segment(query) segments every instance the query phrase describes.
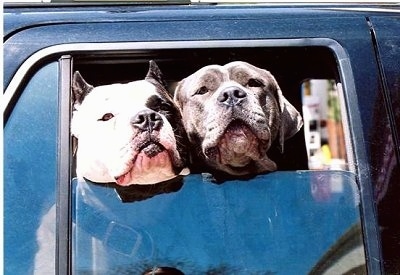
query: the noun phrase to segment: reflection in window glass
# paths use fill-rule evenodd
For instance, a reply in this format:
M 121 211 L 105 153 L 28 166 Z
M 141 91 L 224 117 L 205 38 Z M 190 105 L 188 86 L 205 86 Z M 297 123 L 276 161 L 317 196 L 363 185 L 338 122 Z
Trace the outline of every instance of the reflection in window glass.
M 339 93 L 340 85 L 337 85 L 334 80 L 322 80 L 312 79 L 304 82 L 302 86 L 302 93 L 303 111 L 305 139 L 307 151 L 309 167 L 311 169 L 321 169 L 340 170 L 347 169 L 347 159 L 340 104 L 339 97 Z
M 58 66 L 56 62 L 45 66 L 36 73 L 28 83 L 17 102 L 4 128 L 4 232 L 4 239 L 5 247 L 4 252 L 5 274 L 50 274 L 54 273 L 55 251 L 55 191 L 56 187 L 58 107 Z
M 72 185 L 74 192 L 74 248 L 73 269 L 75 274 L 153 274 L 146 271 L 164 268 L 179 270 L 183 273 L 161 273 L 168 274 L 351 274 L 366 274 L 364 249 L 360 221 L 358 190 L 354 174 L 348 171 L 311 171 L 293 172 L 280 171 L 256 177 L 247 181 L 235 180 L 220 185 L 210 182 L 199 173 L 186 176 L 181 187 L 173 192 L 161 194 L 143 200 L 123 203 L 113 189 L 89 181 L 73 180 Z

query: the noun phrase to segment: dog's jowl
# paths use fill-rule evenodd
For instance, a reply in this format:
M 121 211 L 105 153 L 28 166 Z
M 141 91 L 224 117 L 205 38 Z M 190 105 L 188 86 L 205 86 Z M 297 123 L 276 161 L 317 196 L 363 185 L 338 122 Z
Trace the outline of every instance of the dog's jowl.
M 205 164 L 209 170 L 236 176 L 242 176 L 277 170 L 275 162 L 268 157 L 268 151 L 275 139 L 283 151 L 283 142 L 298 132 L 303 123 L 300 114 L 287 100 L 283 95 L 275 79 L 271 73 L 245 62 L 235 61 L 222 66 L 218 65 L 211 65 L 204 67 L 181 81 L 176 88 L 174 98 L 182 113 L 183 121 L 190 142 L 195 149 L 193 150 L 194 158 L 199 160 L 194 165 L 201 163 Z
M 151 60 L 149 70 L 145 79 L 131 82 L 126 84 L 113 84 L 94 87 L 88 84 L 78 72 L 74 73 L 72 87 L 73 92 L 74 110 L 71 125 L 71 132 L 78 139 L 77 160 L 77 176 L 99 183 L 112 182 L 122 186 L 127 186 L 135 184 L 153 184 L 172 179 L 185 170 L 187 158 L 186 154 L 184 129 L 181 123 L 180 113 L 167 91 L 161 76 L 161 72 L 155 63 Z

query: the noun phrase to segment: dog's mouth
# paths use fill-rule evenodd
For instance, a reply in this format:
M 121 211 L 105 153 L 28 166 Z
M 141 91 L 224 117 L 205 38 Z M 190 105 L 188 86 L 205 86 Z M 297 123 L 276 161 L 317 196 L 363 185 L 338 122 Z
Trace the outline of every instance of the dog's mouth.
M 258 173 L 276 170 L 276 164 L 267 157 L 267 151 L 270 146 L 270 141 L 258 137 L 253 129 L 244 122 L 240 120 L 235 120 L 230 123 L 215 145 L 207 148 L 203 151 L 210 165 L 215 168 L 236 176 L 245 176 Z
M 157 142 L 148 141 L 141 146 L 139 148 L 139 152 L 142 152 L 150 158 L 154 157 L 158 154 L 166 150 L 166 148 L 161 144 Z
M 115 177 L 116 183 L 122 186 L 126 186 L 134 184 L 153 184 L 173 178 L 176 174 L 174 171 L 170 155 L 167 149 L 161 144 L 157 142 L 149 141 L 138 148 L 137 152 L 123 174 Z
M 223 165 L 229 166 L 233 169 L 245 169 L 250 167 L 253 160 L 258 160 L 261 156 L 261 148 L 265 142 L 260 140 L 247 124 L 240 120 L 235 120 L 228 125 L 223 134 L 219 139 L 216 146 L 205 149 L 205 154 L 208 158 L 218 162 Z

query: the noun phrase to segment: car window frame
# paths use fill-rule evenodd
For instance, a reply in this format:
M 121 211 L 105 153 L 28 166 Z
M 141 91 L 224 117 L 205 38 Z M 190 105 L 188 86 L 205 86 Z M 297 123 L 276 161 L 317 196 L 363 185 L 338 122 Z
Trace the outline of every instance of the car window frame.
M 178 41 L 98 43 L 81 43 L 61 44 L 42 49 L 28 58 L 17 71 L 4 93 L 2 103 L 2 108 L 7 120 L 7 115 L 11 110 L 13 101 L 17 96 L 19 87 L 30 70 L 44 60 L 53 57 L 59 57 L 60 71 L 60 112 L 59 145 L 58 150 L 59 162 L 58 186 L 57 241 L 56 268 L 59 274 L 70 274 L 71 250 L 70 238 L 71 234 L 71 194 L 70 185 L 64 182 L 70 182 L 71 168 L 71 139 L 69 126 L 71 109 L 70 92 L 71 71 L 74 54 L 91 54 L 128 51 L 177 49 L 192 48 L 225 48 L 250 47 L 301 47 L 320 46 L 330 48 L 337 61 L 339 75 L 344 92 L 340 95 L 346 148 L 349 159 L 350 171 L 355 172 L 360 191 L 361 201 L 361 214 L 367 259 L 380 259 L 380 247 L 378 239 L 378 232 L 373 195 L 366 150 L 366 145 L 364 140 L 355 84 L 350 58 L 339 42 L 330 38 L 309 38 L 305 39 L 297 38 L 295 39 L 230 40 Z M 368 270 L 372 272 L 381 270 L 379 261 L 369 260 L 367 264 Z

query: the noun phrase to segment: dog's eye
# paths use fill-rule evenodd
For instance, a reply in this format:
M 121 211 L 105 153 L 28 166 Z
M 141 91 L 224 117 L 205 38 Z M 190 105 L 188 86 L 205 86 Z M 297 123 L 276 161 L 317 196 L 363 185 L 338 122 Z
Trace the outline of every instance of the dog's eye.
M 261 81 L 257 79 L 252 78 L 250 79 L 249 80 L 247 84 L 250 87 L 263 87 L 264 85 Z
M 209 91 L 207 87 L 205 86 L 200 87 L 198 90 L 197 90 L 195 94 L 197 95 L 201 95 L 207 93 Z
M 103 115 L 101 119 L 98 120 L 100 121 L 107 121 L 113 118 L 115 116 L 111 113 L 107 113 Z

